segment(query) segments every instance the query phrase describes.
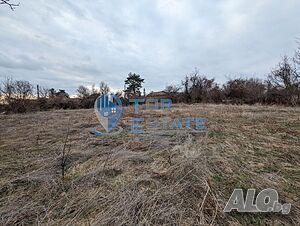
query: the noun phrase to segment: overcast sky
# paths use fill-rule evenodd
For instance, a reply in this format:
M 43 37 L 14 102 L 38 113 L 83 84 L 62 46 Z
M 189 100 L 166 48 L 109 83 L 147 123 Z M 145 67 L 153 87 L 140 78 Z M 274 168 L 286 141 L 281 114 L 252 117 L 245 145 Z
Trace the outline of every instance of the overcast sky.
M 39 84 L 43 86 L 65 89 L 73 94 L 80 83 L 84 85 L 98 84 L 103 80 L 114 90 L 123 89 L 124 80 L 129 72 L 139 73 L 145 80 L 146 91 L 161 90 L 168 84 L 179 84 L 184 75 L 192 71 L 196 66 L 201 73 L 214 78 L 220 83 L 224 82 L 227 77 L 248 76 L 254 76 L 262 78 L 275 66 L 284 54 L 292 55 L 296 46 L 296 39 L 300 37 L 300 0 L 294 0 L 176 0 L 138 0 L 134 1 L 108 0 L 103 1 L 77 0 L 37 0 L 31 1 L 19 0 L 21 4 L 14 12 L 4 5 L 0 5 L 0 79 L 10 75 L 17 79 L 29 80 L 34 84 Z

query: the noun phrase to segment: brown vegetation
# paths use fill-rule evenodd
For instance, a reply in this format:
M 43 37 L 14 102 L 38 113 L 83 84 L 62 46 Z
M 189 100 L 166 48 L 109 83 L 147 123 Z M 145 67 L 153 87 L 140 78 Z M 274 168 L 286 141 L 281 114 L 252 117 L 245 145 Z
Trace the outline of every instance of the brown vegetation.
M 160 92 L 150 92 L 146 97 L 145 90 L 142 98 L 170 98 L 175 103 L 182 102 L 191 104 L 194 103 L 212 103 L 247 104 L 273 104 L 291 106 L 300 105 L 300 86 L 299 63 L 299 55 L 298 51 L 295 58 L 291 59 L 285 56 L 275 69 L 270 73 L 265 81 L 254 78 L 241 78 L 231 79 L 222 86 L 216 83 L 214 79 L 208 79 L 205 75 L 201 75 L 197 69 L 192 73 L 184 78 L 181 85 L 168 85 L 165 90 Z M 0 87 L 0 94 L 4 102 L 0 107 L 0 111 L 18 113 L 42 110 L 57 109 L 67 109 L 92 108 L 97 97 L 101 94 L 108 93 L 110 89 L 106 83 L 101 82 L 98 91 L 93 84 L 91 90 L 84 86 L 79 86 L 77 90 L 78 98 L 69 98 L 69 95 L 63 90 L 48 89 L 37 86 L 36 95 L 34 95 L 35 91 L 32 85 L 27 81 L 16 81 L 11 78 L 6 78 L 2 83 Z M 133 98 L 141 98 L 141 94 L 140 89 L 144 80 L 139 75 L 130 73 L 125 83 L 127 87 L 124 91 L 124 95 L 121 93 L 114 93 L 122 98 L 123 105 L 128 105 L 128 99 Z
M 153 128 L 144 134 L 128 134 L 128 118 L 132 109 L 127 107 L 118 125 L 125 129 L 121 133 L 111 136 L 95 137 L 89 134 L 89 129 L 99 124 L 92 110 L 64 110 L 21 114 L 1 115 L 0 158 L 0 225 L 7 225 L 300 225 L 300 207 L 299 203 L 300 179 L 299 138 L 300 134 L 299 107 L 244 106 L 201 104 L 187 106 L 182 104 L 173 106 L 170 117 L 184 116 L 188 114 L 207 118 L 207 130 L 199 134 L 189 130 L 163 131 Z M 269 187 L 278 190 L 280 201 L 293 204 L 290 215 L 272 214 L 224 214 L 222 210 L 234 188 L 254 188 L 261 190 Z M 64 177 L 62 177 L 62 150 L 69 150 L 70 144 L 71 150 L 65 160 Z M 161 116 L 160 112 L 143 110 L 142 114 L 149 118 Z

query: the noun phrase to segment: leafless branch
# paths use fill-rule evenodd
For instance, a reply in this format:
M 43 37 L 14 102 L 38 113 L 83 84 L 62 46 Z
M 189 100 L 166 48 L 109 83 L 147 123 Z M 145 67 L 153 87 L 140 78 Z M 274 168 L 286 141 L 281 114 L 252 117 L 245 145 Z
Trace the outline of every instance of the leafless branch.
M 15 8 L 16 7 L 20 5 L 20 3 L 16 4 L 14 3 L 10 3 L 10 0 L 0 0 L 0 4 L 4 4 L 9 6 L 13 12 Z

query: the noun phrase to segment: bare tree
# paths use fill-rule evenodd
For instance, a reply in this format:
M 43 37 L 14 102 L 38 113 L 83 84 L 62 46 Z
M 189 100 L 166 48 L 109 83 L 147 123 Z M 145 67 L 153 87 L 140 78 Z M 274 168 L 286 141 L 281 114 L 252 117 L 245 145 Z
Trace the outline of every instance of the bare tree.
M 184 91 L 184 97 L 186 102 L 190 102 L 190 101 L 194 103 L 197 102 L 209 102 L 213 101 L 212 92 L 214 90 L 218 89 L 218 87 L 214 80 L 215 79 L 209 79 L 205 76 L 204 75 L 200 75 L 197 69 L 196 68 L 194 72 L 193 72 L 188 76 L 186 76 L 182 83 Z
M 188 78 L 187 74 L 182 82 L 183 89 L 184 101 L 186 102 L 190 102 L 191 98 L 191 96 L 189 90 L 189 76 Z
M 88 88 L 82 85 L 80 85 L 77 90 L 77 91 L 79 98 L 83 99 L 84 98 L 88 98 L 86 97 L 90 96 L 90 92 Z
M 106 83 L 102 81 L 100 83 L 99 89 L 100 87 L 100 94 L 107 94 L 110 90 L 110 89 Z
M 291 62 L 291 59 L 286 56 L 284 56 L 282 60 L 278 65 L 276 69 L 272 70 L 268 77 L 268 82 L 274 87 L 278 89 L 283 91 L 290 104 L 295 104 L 300 101 L 300 76 L 298 72 L 297 73 L 297 68 L 295 64 Z
M 96 94 L 98 93 L 95 87 L 95 84 L 92 84 L 91 91 L 91 95 Z
M 247 79 L 239 78 L 235 78 L 237 79 L 230 79 L 227 83 L 223 85 L 224 95 L 226 98 L 225 102 L 234 103 L 240 103 L 253 104 L 258 102 L 262 102 L 264 98 L 266 88 L 265 84 L 261 80 L 253 78 Z
M 40 87 L 39 90 L 39 96 L 42 98 L 48 98 L 50 93 L 50 92 L 49 88 L 44 87 Z
M 178 102 L 179 98 L 179 92 L 181 89 L 181 87 L 176 85 L 169 85 L 165 88 L 164 92 L 167 94 L 168 98 L 173 99 L 171 100 L 175 103 Z
M 22 100 L 28 99 L 29 97 L 33 95 L 33 87 L 28 81 L 24 81 L 20 80 L 21 81 L 16 81 L 14 82 L 15 96 L 17 99 Z
M 294 62 L 296 66 L 296 69 L 299 77 L 300 73 L 300 39 L 298 42 L 297 40 L 298 46 L 298 47 L 296 51 L 295 50 L 295 55 L 293 59 Z
M 165 92 L 170 93 L 172 93 L 177 94 L 181 89 L 181 87 L 176 85 L 168 85 L 167 87 L 166 85 Z
M 272 70 L 272 71 L 268 77 L 271 83 L 278 87 L 287 89 L 291 89 L 292 88 L 299 83 L 299 76 L 296 70 L 296 67 L 290 62 L 290 58 L 289 58 L 286 56 L 284 56 L 282 60 L 278 65 L 276 69 Z
M 20 3 L 16 4 L 17 3 L 10 3 L 10 0 L 0 0 L 0 4 L 8 5 L 13 12 L 15 8 L 16 7 L 20 5 Z
M 8 103 L 12 102 L 11 101 L 14 97 L 15 89 L 14 82 L 12 78 L 13 77 L 6 77 L 2 82 L 0 88 L 1 95 L 3 96 L 4 100 Z
M 20 80 L 16 81 L 11 78 L 12 77 L 7 77 L 2 82 L 0 86 L 0 92 L 1 94 L 6 107 L 9 112 L 25 112 L 28 110 L 32 110 L 33 106 L 30 99 L 33 95 L 33 86 L 27 81 Z

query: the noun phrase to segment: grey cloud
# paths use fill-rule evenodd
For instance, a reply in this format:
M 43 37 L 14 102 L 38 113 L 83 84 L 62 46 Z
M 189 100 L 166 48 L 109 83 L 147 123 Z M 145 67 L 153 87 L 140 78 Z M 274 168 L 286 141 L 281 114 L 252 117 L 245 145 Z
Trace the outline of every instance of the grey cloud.
M 254 75 L 263 78 L 278 61 L 283 54 L 292 54 L 296 46 L 295 39 L 300 36 L 299 24 L 300 20 L 299 10 L 300 2 L 295 0 L 288 0 L 284 2 L 277 0 L 256 0 L 252 1 L 244 0 L 214 0 L 210 1 L 198 0 L 189 0 L 185 1 L 175 0 L 151 0 L 131 1 L 127 0 L 97 1 L 49 1 L 40 0 L 36 1 L 22 1 L 20 6 L 13 13 L 0 6 L 0 76 L 8 72 L 17 77 L 59 88 L 60 85 L 72 93 L 79 84 L 90 85 L 104 80 L 116 89 L 122 89 L 125 77 L 131 71 L 139 73 L 145 78 L 145 86 L 148 91 L 163 89 L 166 84 L 179 83 L 183 76 L 197 67 L 201 73 L 214 77 L 220 82 L 224 82 L 227 76 L 233 76 L 242 74 L 246 76 Z
M 3 54 L 0 53 L 0 67 L 14 69 L 24 69 L 33 71 L 38 70 L 42 70 L 43 68 L 41 64 L 37 61 L 28 57 L 29 56 L 23 55 L 19 55 L 19 57 L 17 58 L 12 58 Z

